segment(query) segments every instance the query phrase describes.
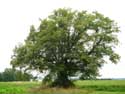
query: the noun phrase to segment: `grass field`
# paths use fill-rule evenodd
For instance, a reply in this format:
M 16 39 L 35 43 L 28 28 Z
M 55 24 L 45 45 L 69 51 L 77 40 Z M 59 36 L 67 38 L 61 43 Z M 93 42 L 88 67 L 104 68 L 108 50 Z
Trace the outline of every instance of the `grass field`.
M 65 89 L 51 88 L 53 89 L 47 88 L 45 88 L 41 89 L 40 87 L 41 83 L 39 82 L 0 82 L 0 94 L 125 94 L 125 80 L 94 80 L 88 81 L 90 80 L 86 80 L 84 81 L 79 81 L 73 82 L 76 84 L 76 88 Z

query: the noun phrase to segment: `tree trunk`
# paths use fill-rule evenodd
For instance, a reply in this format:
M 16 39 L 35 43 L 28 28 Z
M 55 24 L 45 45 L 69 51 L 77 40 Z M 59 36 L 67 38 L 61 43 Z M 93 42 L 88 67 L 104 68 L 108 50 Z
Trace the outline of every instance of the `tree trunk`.
M 57 73 L 57 79 L 55 79 L 55 80 L 52 84 L 53 87 L 59 87 L 66 88 L 74 86 L 74 84 L 72 83 L 73 82 L 68 79 L 68 75 L 67 75 L 66 71 L 61 71 Z

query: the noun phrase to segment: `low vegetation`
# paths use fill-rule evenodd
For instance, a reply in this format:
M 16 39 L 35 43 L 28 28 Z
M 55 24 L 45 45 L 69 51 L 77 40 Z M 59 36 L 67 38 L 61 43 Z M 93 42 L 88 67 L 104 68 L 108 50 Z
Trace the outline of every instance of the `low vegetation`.
M 66 89 L 62 88 L 44 88 L 42 87 L 40 82 L 0 82 L 0 94 L 125 94 L 125 80 L 87 80 L 83 81 L 77 81 L 73 83 L 77 86 L 74 88 L 70 88 Z

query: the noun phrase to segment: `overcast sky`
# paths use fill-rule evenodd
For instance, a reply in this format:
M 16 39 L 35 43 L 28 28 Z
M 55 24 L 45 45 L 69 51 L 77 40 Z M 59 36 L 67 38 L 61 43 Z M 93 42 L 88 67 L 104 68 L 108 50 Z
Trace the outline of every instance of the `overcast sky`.
M 123 38 L 125 35 L 125 11 L 124 13 L 125 7 L 125 1 L 123 0 L 0 0 L 0 71 L 3 71 L 6 67 L 10 67 L 10 65 L 9 65 L 13 51 L 12 51 L 17 44 L 24 41 L 24 39 L 28 36 L 30 25 L 34 24 L 37 28 L 38 26 L 40 21 L 39 20 L 40 17 L 42 19 L 48 16 L 54 9 L 63 8 L 71 8 L 77 10 L 86 10 L 90 12 L 93 11 L 97 11 L 114 20 L 117 22 L 119 27 L 120 27 L 121 33 L 119 34 L 119 38 L 120 42 L 119 46 L 118 46 L 116 51 L 120 54 L 121 58 L 120 62 L 116 65 L 109 63 L 110 64 L 105 64 L 103 68 L 100 71 L 101 77 L 112 78 L 125 78 L 125 61 L 124 63 L 125 53 L 124 51 L 125 47 L 125 38 Z

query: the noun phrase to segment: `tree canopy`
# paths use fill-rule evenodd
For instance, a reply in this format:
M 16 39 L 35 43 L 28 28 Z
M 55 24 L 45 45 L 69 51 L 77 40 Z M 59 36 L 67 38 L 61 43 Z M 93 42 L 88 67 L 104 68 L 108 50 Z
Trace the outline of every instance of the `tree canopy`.
M 14 52 L 11 63 L 14 67 L 19 67 L 23 68 L 27 70 L 36 70 L 42 72 L 47 71 L 48 74 L 44 78 L 43 82 L 47 82 L 51 84 L 51 86 L 66 87 L 73 85 L 73 84 L 70 79 L 70 77 L 75 76 L 80 76 L 84 79 L 90 77 L 94 77 L 98 75 L 98 71 L 100 67 L 102 67 L 104 63 L 107 63 L 107 59 L 113 63 L 117 63 L 120 57 L 119 56 L 114 50 L 116 46 L 118 43 L 117 33 L 119 32 L 119 28 L 115 22 L 109 18 L 97 12 L 88 13 L 87 11 L 74 11 L 70 9 L 59 9 L 57 10 L 56 10 L 50 15 L 46 18 L 42 20 L 39 21 L 41 21 L 40 25 L 37 30 L 33 25 L 32 25 L 30 29 L 30 33 L 26 39 L 24 44 L 19 45 L 15 47 Z

